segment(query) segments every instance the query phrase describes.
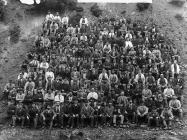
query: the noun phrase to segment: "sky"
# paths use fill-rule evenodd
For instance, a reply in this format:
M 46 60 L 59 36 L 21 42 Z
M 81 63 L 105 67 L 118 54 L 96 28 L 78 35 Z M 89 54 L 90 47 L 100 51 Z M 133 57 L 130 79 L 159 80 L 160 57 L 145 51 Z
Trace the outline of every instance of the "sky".
M 26 4 L 30 5 L 34 4 L 34 0 L 20 0 L 23 4 Z M 36 0 L 36 1 L 39 5 L 40 1 L 40 0 Z

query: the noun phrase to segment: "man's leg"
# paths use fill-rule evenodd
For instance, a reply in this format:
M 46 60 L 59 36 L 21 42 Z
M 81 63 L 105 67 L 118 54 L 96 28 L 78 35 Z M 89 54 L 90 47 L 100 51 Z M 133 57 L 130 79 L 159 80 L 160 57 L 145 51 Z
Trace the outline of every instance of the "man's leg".
M 124 121 L 124 115 L 120 115 L 120 125 L 122 128 Z
M 21 126 L 23 129 L 25 121 L 25 117 L 21 117 Z
M 14 115 L 12 118 L 12 123 L 13 125 L 11 126 L 15 127 L 16 125 L 16 119 L 17 119 Z
M 116 123 L 117 115 L 114 115 L 113 117 L 113 121 L 114 127 L 116 127 Z

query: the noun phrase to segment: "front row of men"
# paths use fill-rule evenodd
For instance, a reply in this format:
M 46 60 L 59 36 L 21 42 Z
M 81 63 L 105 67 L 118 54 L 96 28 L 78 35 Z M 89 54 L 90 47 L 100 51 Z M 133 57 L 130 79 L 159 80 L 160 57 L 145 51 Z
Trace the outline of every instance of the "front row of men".
M 21 127 L 27 126 L 36 128 L 40 126 L 43 127 L 50 127 L 48 128 L 56 127 L 65 128 L 63 127 L 72 128 L 76 127 L 76 128 L 89 126 L 92 127 L 105 126 L 109 126 L 113 125 L 114 127 L 118 126 L 121 127 L 125 127 L 124 123 L 137 123 L 137 125 L 146 124 L 150 126 L 159 127 L 163 127 L 166 129 L 171 127 L 171 123 L 175 116 L 180 116 L 182 112 L 181 109 L 161 106 L 159 109 L 154 107 L 151 109 L 145 106 L 143 102 L 137 107 L 134 103 L 130 100 L 128 105 L 126 106 L 120 103 L 114 106 L 112 102 L 107 103 L 105 102 L 101 104 L 100 102 L 91 102 L 85 101 L 81 103 L 78 103 L 78 100 L 74 100 L 73 103 L 69 102 L 61 104 L 57 102 L 54 106 L 46 103 L 44 106 L 39 103 L 32 103 L 32 105 L 25 105 L 22 103 L 18 103 L 16 107 L 13 101 L 9 106 L 8 113 L 12 118 L 12 125 L 13 127 L 20 123 L 21 123 Z M 174 96 L 171 102 L 176 100 Z

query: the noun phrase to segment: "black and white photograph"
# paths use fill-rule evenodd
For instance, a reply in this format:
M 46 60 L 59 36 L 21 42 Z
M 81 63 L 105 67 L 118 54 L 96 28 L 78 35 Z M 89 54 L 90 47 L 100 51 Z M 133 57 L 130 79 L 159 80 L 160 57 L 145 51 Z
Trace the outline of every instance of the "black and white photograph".
M 187 140 L 187 0 L 0 0 L 0 140 Z

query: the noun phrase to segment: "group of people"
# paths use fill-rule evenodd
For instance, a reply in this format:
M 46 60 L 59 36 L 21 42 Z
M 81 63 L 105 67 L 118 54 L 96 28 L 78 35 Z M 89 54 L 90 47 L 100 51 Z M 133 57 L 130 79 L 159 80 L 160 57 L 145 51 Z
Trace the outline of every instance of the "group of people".
M 155 25 L 145 25 L 140 22 L 128 20 L 123 17 L 117 18 L 99 18 L 96 22 L 89 21 L 84 15 L 76 26 L 72 26 L 68 16 L 61 18 L 58 12 L 54 15 L 49 11 L 42 26 L 42 31 L 36 38 L 33 50 L 27 54 L 26 60 L 22 64 L 20 72 L 16 81 L 10 80 L 5 87 L 2 99 L 8 101 L 8 115 L 12 120 L 13 127 L 21 123 L 21 127 L 28 126 L 36 128 L 43 127 L 75 128 L 88 126 L 92 127 L 105 126 L 124 127 L 129 123 L 133 123 L 138 125 L 145 124 L 151 127 L 168 129 L 172 126 L 172 122 L 182 120 L 183 88 L 184 81 L 182 73 L 180 69 L 180 55 L 176 47 L 168 43 L 164 35 L 160 33 Z

